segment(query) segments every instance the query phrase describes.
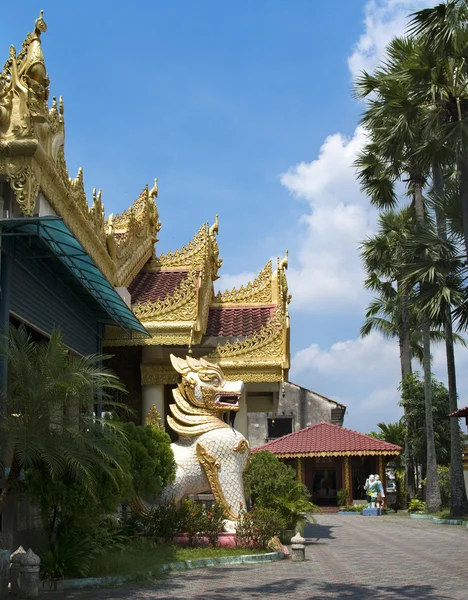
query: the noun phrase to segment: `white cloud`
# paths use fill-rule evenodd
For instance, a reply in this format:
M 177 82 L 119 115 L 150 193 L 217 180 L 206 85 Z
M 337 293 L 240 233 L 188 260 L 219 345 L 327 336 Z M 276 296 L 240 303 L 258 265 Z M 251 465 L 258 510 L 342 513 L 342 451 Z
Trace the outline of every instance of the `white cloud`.
M 386 339 L 377 333 L 373 333 L 364 339 L 358 338 L 336 343 L 327 348 L 321 348 L 317 343 L 299 351 L 292 357 L 291 380 L 342 403 L 347 406 L 345 426 L 365 432 L 375 429 L 377 422 L 394 422 L 402 416 L 402 409 L 398 405 L 400 398 L 398 387 L 401 379 L 398 342 Z M 456 349 L 456 358 L 459 398 L 459 406 L 468 405 L 468 349 L 458 345 Z M 441 342 L 432 348 L 433 359 L 432 370 L 437 379 L 447 385 L 445 345 Z M 412 367 L 422 375 L 422 367 L 417 363 Z
M 309 201 L 310 210 L 302 219 L 306 226 L 305 239 L 297 255 L 290 262 L 291 267 L 288 276 L 293 297 L 292 310 L 302 310 L 313 312 L 340 310 L 347 312 L 363 307 L 367 294 L 362 288 L 363 274 L 358 249 L 359 242 L 372 232 L 375 219 L 375 211 L 370 207 L 367 199 L 361 194 L 355 176 L 354 162 L 365 141 L 365 133 L 359 126 L 350 140 L 339 134 L 330 135 L 321 147 L 318 158 L 309 163 L 301 163 L 282 175 L 281 181 L 295 196 Z
M 215 294 L 219 291 L 230 290 L 234 288 L 239 289 L 241 285 L 245 285 L 249 282 L 253 281 L 257 277 L 258 273 L 244 271 L 240 273 L 232 275 L 226 274 L 221 275 L 219 279 L 215 283 Z
M 409 15 L 417 9 L 428 7 L 438 4 L 441 0 L 370 0 L 365 7 L 365 31 L 360 37 L 352 54 L 348 59 L 348 65 L 354 79 L 364 70 L 370 71 L 376 66 L 383 56 L 387 45 L 394 36 L 403 34 L 407 25 Z
M 398 405 L 399 395 L 397 390 L 400 378 L 399 355 L 398 344 L 394 341 L 385 339 L 376 332 L 363 339 L 359 338 L 336 343 L 328 348 L 321 348 L 315 344 L 299 351 L 292 357 L 291 379 L 315 391 L 347 405 L 346 426 L 364 432 L 374 429 L 377 422 L 398 420 L 402 412 Z

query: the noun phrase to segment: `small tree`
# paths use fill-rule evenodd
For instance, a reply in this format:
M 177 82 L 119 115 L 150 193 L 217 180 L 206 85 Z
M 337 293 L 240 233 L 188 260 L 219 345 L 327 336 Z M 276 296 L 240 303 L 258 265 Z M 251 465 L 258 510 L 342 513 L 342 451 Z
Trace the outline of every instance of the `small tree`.
M 102 421 L 92 416 L 99 392 L 104 403 L 111 403 L 111 392 L 125 389 L 113 373 L 100 364 L 107 356 L 95 355 L 86 357 L 72 356 L 61 341 L 60 332 L 55 331 L 48 341 L 37 343 L 32 341 L 23 325 L 17 329 L 12 326 L 0 349 L 0 354 L 8 363 L 8 378 L 6 395 L 0 398 L 6 410 L 0 418 L 0 460 L 4 461 L 0 466 L 9 468 L 0 497 L 0 514 L 9 491 L 16 486 L 22 474 L 30 470 L 40 470 L 52 482 L 60 482 L 66 479 L 71 485 L 75 483 L 91 493 L 95 493 L 104 478 L 109 478 L 117 486 L 116 474 L 122 471 L 121 460 L 126 440 L 117 423 Z
M 286 523 L 287 529 L 294 529 L 299 521 L 304 519 L 305 513 L 320 512 L 319 508 L 309 501 L 310 494 L 306 486 L 296 480 L 296 475 L 294 469 L 283 463 L 273 454 L 267 451 L 259 451 L 253 455 L 249 465 L 245 472 L 244 479 L 246 491 L 249 495 L 254 506 L 270 508 L 279 512 Z
M 169 435 L 164 431 L 152 426 L 137 426 L 132 422 L 128 422 L 123 425 L 123 430 L 127 438 L 127 446 L 130 456 L 130 463 L 129 468 L 131 476 L 133 495 L 156 496 L 162 492 L 163 488 L 174 480 L 176 469 L 176 465 Z

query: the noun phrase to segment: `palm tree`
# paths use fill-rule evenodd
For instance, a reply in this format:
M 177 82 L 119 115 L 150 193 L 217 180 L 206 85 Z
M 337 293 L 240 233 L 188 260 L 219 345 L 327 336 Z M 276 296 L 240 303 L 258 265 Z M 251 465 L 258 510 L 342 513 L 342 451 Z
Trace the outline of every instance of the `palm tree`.
M 72 356 L 61 342 L 60 333 L 55 331 L 49 340 L 41 343 L 32 342 L 24 326 L 11 328 L 0 349 L 0 356 L 8 362 L 8 379 L 5 396 L 1 398 L 6 408 L 0 422 L 0 456 L 5 475 L 0 498 L 0 514 L 3 509 L 8 494 L 16 486 L 21 475 L 29 469 L 41 469 L 54 481 L 67 477 L 69 481 L 80 484 L 91 491 L 97 487 L 101 478 L 106 477 L 115 482 L 115 473 L 122 470 L 118 459 L 124 449 L 125 439 L 116 423 L 95 418 L 92 413 L 99 393 L 103 394 L 104 402 L 111 404 L 110 393 L 114 390 L 123 388 L 116 376 L 100 365 L 105 356 L 97 355 L 86 357 Z
M 415 100 L 406 81 L 400 74 L 414 50 L 416 43 L 408 38 L 395 38 L 387 48 L 387 57 L 385 65 L 376 70 L 373 76 L 365 73 L 356 82 L 356 96 L 368 99 L 368 104 L 361 122 L 369 129 L 372 150 L 377 149 L 378 155 L 391 184 L 404 177 L 412 197 L 412 205 L 414 210 L 416 231 L 424 232 L 426 225 L 426 209 L 423 194 L 429 172 L 426 157 L 419 151 L 424 145 L 425 141 L 423 124 L 424 110 Z M 421 325 L 424 357 L 424 375 L 426 399 L 427 474 L 426 501 L 430 512 L 439 510 L 441 501 L 438 481 L 432 413 L 431 361 L 430 346 L 430 326 L 428 321 L 424 320 Z M 361 168 L 359 176 L 364 190 L 373 194 L 370 201 L 385 208 L 388 197 L 395 203 L 395 194 L 380 198 L 371 185 L 375 178 L 375 173 Z
M 449 0 L 435 7 L 418 11 L 413 14 L 409 29 L 413 37 L 417 38 L 422 51 L 414 56 L 415 64 L 407 73 L 411 78 L 411 86 L 421 105 L 425 104 L 427 108 L 426 133 L 428 137 L 441 139 L 445 147 L 452 152 L 457 166 L 460 182 L 460 193 L 464 234 L 465 256 L 468 256 L 468 72 L 467 64 L 468 52 L 468 5 L 466 0 Z
M 412 279 L 421 282 L 422 286 L 417 297 L 418 303 L 423 311 L 427 313 L 432 322 L 438 323 L 444 327 L 445 334 L 448 380 L 448 389 L 450 412 L 454 412 L 457 408 L 456 373 L 455 369 L 454 346 L 455 337 L 452 327 L 452 308 L 463 302 L 465 281 L 465 262 L 460 256 L 456 239 L 448 238 L 446 234 L 443 239 L 439 232 L 428 229 L 424 236 L 420 236 L 414 241 L 418 248 L 415 254 L 417 258 L 408 269 L 407 276 L 410 283 Z M 450 507 L 452 517 L 468 514 L 468 502 L 463 471 L 461 441 L 458 423 L 456 419 L 451 419 L 451 455 L 450 468 L 451 496 Z

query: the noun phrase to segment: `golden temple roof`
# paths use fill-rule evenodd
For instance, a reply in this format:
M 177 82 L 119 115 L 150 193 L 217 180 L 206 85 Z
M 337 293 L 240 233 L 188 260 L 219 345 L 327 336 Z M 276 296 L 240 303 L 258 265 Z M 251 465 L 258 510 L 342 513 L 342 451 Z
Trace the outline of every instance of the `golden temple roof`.
M 129 290 L 134 312 L 151 334 L 150 338 L 122 338 L 121 332 L 110 327 L 106 329 L 105 344 L 109 346 L 154 345 L 201 347 L 212 361 L 220 363 L 230 378 L 240 374 L 251 381 L 281 381 L 286 378 L 289 365 L 289 299 L 286 276 L 287 258 L 278 261 L 274 273 L 271 260 L 251 283 L 214 295 L 214 285 L 222 265 L 217 240 L 219 221 L 217 215 L 211 227 L 205 223 L 190 242 L 178 250 L 157 256 L 156 249 L 157 237 L 161 227 L 156 202 L 158 195 L 157 179 L 151 189 L 146 185 L 134 203 L 124 212 L 106 217 L 101 190 L 94 190 L 91 208 L 85 195 L 83 169 L 79 169 L 76 177 L 69 177 L 65 156 L 65 115 L 63 99 L 53 98 L 49 108 L 49 81 L 41 45 L 41 36 L 47 29 L 42 12 L 32 33 L 28 34 L 19 52 L 12 46 L 0 78 L 0 174 L 5 177 L 14 193 L 18 212 L 26 216 L 38 216 L 44 203 L 62 219 L 111 284 Z

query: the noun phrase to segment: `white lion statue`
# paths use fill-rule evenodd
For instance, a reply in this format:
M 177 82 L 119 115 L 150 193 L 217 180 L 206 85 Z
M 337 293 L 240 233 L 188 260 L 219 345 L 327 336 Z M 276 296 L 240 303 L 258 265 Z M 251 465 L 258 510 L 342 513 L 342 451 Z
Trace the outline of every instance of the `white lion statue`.
M 198 360 L 188 356 L 185 360 L 171 355 L 171 362 L 176 371 L 182 375 L 182 381 L 173 392 L 175 404 L 170 405 L 172 416 L 167 417 L 170 427 L 179 434 L 179 440 L 171 445 L 177 466 L 175 481 L 163 490 L 161 501 L 174 500 L 177 504 L 188 495 L 201 493 L 210 489 L 216 501 L 224 506 L 228 518 L 223 529 L 234 532 L 241 504 L 245 506 L 243 483 L 243 473 L 248 463 L 250 450 L 248 441 L 229 424 L 223 420 L 224 413 L 230 412 L 230 423 L 233 424 L 243 389 L 243 381 L 227 381 L 221 369 L 203 359 Z

